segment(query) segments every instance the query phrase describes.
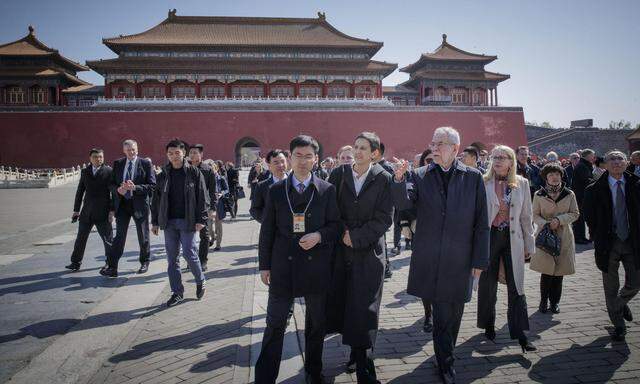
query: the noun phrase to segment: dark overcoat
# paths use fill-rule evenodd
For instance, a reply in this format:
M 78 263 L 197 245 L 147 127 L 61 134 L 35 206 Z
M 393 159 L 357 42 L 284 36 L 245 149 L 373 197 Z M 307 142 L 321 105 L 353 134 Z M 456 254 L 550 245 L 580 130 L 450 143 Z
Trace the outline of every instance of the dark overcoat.
M 453 169 L 445 196 L 443 180 L 438 170 L 439 165 L 433 164 L 412 171 L 413 182 L 409 186 L 406 182 L 392 183 L 392 193 L 396 207 L 401 210 L 415 207 L 417 217 L 416 230 L 413 240 L 407 293 L 430 301 L 443 302 L 467 302 L 471 299 L 472 268 L 487 269 L 489 254 L 489 230 L 485 188 L 482 176 L 478 170 L 466 166 L 456 160 L 452 165 Z
M 349 166 L 342 166 L 330 175 L 329 182 L 336 186 L 338 193 L 338 206 L 340 211 L 342 228 L 336 250 L 332 282 L 327 306 L 328 314 L 328 331 L 342 333 L 342 343 L 358 348 L 372 348 L 375 344 L 378 327 L 379 312 L 382 295 L 385 265 L 385 240 L 384 235 L 392 223 L 391 177 L 380 164 L 373 164 L 358 195 L 356 193 L 352 170 Z M 353 247 L 346 246 L 342 241 L 343 234 L 348 228 Z
M 150 210 L 150 203 L 156 184 L 156 174 L 151 161 L 144 158 L 139 157 L 136 162 L 133 182 L 135 185 L 132 195 L 134 214 L 136 218 L 148 217 Z M 111 184 L 114 201 L 114 208 L 117 213 L 121 202 L 126 198 L 116 192 L 122 181 L 125 174 L 125 169 L 127 158 L 125 157 L 114 161 Z
M 294 189 L 291 176 L 276 183 L 270 188 L 263 214 L 259 240 L 259 270 L 271 270 L 271 282 L 269 286 L 269 293 L 285 297 L 300 297 L 310 294 L 325 294 L 330 284 L 332 254 L 337 239 L 340 219 L 336 201 L 336 191 L 334 186 L 313 175 L 308 188 L 301 195 Z M 287 198 L 287 190 L 293 212 L 302 213 L 310 200 L 311 201 L 305 215 L 305 233 L 293 233 L 293 216 Z M 299 244 L 300 238 L 306 234 L 319 231 L 322 241 L 309 250 L 302 249 Z

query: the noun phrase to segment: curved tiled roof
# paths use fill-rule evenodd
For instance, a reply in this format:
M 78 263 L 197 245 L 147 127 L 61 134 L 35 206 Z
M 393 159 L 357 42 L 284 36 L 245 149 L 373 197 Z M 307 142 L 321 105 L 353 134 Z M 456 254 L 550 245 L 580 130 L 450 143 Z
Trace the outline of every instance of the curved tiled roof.
M 75 71 L 85 71 L 90 69 L 61 55 L 58 50 L 50 48 L 35 37 L 34 28 L 29 25 L 29 34 L 23 38 L 16 41 L 0 45 L 0 56 L 51 56 L 55 59 L 59 60 L 63 66 L 65 66 Z
M 443 61 L 457 61 L 480 62 L 487 64 L 497 59 L 497 56 L 492 56 L 488 55 L 471 53 L 458 48 L 452 45 L 447 42 L 447 35 L 443 33 L 443 40 L 440 46 L 432 53 L 423 53 L 416 62 L 400 69 L 403 72 L 412 72 L 418 69 L 426 61 L 432 60 Z
M 144 32 L 136 34 L 103 39 L 103 43 L 118 53 L 123 45 L 162 46 L 172 45 L 183 46 L 217 46 L 322 47 L 359 48 L 379 50 L 382 46 L 382 42 L 376 42 L 349 36 L 337 30 L 326 21 L 324 14 L 320 13 L 318 18 L 284 18 L 177 16 L 174 10 L 169 12 L 169 17 L 159 24 Z

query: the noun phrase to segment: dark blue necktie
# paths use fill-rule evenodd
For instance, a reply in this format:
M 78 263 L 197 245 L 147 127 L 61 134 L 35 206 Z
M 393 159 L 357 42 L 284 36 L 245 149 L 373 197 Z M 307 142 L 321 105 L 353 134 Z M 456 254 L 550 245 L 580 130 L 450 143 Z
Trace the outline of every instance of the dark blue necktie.
M 132 161 L 129 161 L 129 162 L 126 174 L 125 181 L 130 180 L 131 180 L 132 172 Z M 125 194 L 125 198 L 127 199 L 131 199 L 132 197 L 132 195 L 131 191 L 127 191 Z
M 629 234 L 629 230 L 627 218 L 627 213 L 626 202 L 624 194 L 622 187 L 622 181 L 618 180 L 617 182 L 615 210 L 615 227 L 616 233 L 620 240 L 624 241 L 627 240 Z

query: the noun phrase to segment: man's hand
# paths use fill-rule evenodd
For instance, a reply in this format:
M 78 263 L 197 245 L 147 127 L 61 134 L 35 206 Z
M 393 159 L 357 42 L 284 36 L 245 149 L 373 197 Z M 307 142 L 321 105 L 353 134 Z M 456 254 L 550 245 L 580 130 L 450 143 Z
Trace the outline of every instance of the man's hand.
M 200 232 L 205 226 L 203 224 L 197 223 L 196 222 L 195 227 L 196 232 Z
M 352 241 L 351 240 L 350 235 L 348 230 L 346 230 L 343 236 L 343 240 L 342 238 L 343 243 L 349 247 L 353 247 Z
M 115 211 L 110 211 L 108 215 L 108 221 L 110 224 L 113 223 L 115 215 Z
M 80 215 L 80 213 L 78 212 L 73 212 L 72 215 L 72 219 L 78 218 Z
M 260 276 L 263 283 L 264 284 L 268 286 L 269 284 L 270 286 L 270 270 L 263 270 L 261 271 L 260 272 Z
M 211 220 L 213 220 L 215 215 L 215 210 L 209 210 L 208 213 L 208 218 Z
M 299 246 L 305 250 L 308 250 L 312 248 L 318 243 L 320 242 L 321 238 L 321 236 L 319 232 L 313 232 L 315 233 L 310 233 L 303 236 L 299 241 Z
M 481 269 L 473 268 L 472 271 L 472 275 L 476 278 L 480 278 L 480 276 L 483 271 Z
M 406 160 L 393 157 L 394 178 L 395 181 L 399 182 L 403 181 L 406 173 L 408 169 L 409 164 Z
M 135 189 L 135 185 L 132 180 L 127 180 L 125 184 L 125 189 L 126 189 L 133 192 Z
M 550 223 L 550 228 L 553 230 L 557 230 L 559 228 L 560 224 L 560 223 L 559 219 L 555 218 L 553 218 Z
M 158 234 L 159 236 L 159 227 L 154 225 L 155 226 L 152 226 L 151 230 L 153 234 L 157 236 Z
M 126 194 L 127 190 L 124 183 L 122 183 L 117 189 L 118 194 L 122 195 L 123 197 Z

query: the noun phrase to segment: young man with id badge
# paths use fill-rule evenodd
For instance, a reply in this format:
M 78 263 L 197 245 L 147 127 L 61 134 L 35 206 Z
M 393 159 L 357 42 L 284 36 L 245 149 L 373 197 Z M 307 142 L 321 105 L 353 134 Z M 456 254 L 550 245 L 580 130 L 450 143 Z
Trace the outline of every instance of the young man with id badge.
M 275 383 L 278 375 L 289 309 L 296 297 L 305 297 L 305 370 L 307 382 L 315 384 L 325 382 L 322 373 L 322 355 L 326 323 L 326 295 L 331 279 L 331 262 L 334 246 L 337 240 L 340 219 L 336 199 L 336 190 L 333 185 L 313 175 L 312 171 L 318 160 L 319 144 L 311 136 L 299 135 L 290 142 L 292 174 L 271 187 L 263 214 L 259 243 L 259 266 L 263 283 L 269 286 L 266 324 L 261 351 L 255 367 L 256 384 Z

